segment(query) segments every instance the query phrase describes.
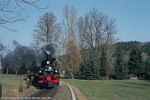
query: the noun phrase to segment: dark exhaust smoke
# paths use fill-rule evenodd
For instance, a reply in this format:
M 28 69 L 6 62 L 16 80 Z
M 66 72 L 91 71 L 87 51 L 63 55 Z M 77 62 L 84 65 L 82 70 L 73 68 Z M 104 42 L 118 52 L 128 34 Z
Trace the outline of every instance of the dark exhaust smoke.
M 50 58 L 57 58 L 59 55 L 59 49 L 57 44 L 50 43 L 46 43 L 42 45 L 38 48 L 34 49 L 30 47 L 26 46 L 24 46 L 20 44 L 16 41 L 13 41 L 13 48 L 14 46 L 13 50 L 9 50 L 8 52 L 3 59 L 3 67 L 8 68 L 12 68 L 14 70 L 19 68 L 24 64 L 25 64 L 27 68 L 32 67 L 33 67 L 33 61 L 34 63 L 36 60 L 39 67 L 42 61 L 47 59 L 46 53 L 47 54 L 48 54 Z
M 42 45 L 38 54 L 38 58 L 41 64 L 42 61 L 47 59 L 47 55 L 51 58 L 55 58 L 59 57 L 59 48 L 57 44 L 51 43 L 46 43 Z
M 33 62 L 37 60 L 37 55 L 35 51 L 31 48 L 26 46 L 23 46 L 16 41 L 13 41 L 13 49 L 9 50 L 3 59 L 2 63 L 3 65 L 3 67 L 8 68 L 14 71 L 19 68 L 20 68 L 24 63 L 26 67 L 30 67 L 32 66 L 32 62 Z
M 55 44 L 48 43 L 50 44 L 46 43 L 48 44 L 44 44 L 41 49 L 42 49 L 43 52 L 54 58 L 56 58 L 58 55 L 58 51 L 57 53 L 58 48 L 59 47 Z

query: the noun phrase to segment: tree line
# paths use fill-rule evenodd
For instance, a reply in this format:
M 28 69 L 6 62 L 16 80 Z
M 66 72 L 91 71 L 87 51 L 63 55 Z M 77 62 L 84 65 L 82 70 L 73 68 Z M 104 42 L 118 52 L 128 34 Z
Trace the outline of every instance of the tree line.
M 149 71 L 150 69 L 150 65 L 149 67 L 150 61 L 149 63 L 150 59 L 149 51 L 150 47 L 150 42 L 142 43 L 143 42 L 131 41 L 129 42 L 121 42 L 116 44 L 118 48 L 119 47 L 122 48 L 122 53 L 123 51 L 122 55 L 124 56 L 124 62 L 128 69 L 127 71 L 130 76 L 136 76 L 141 79 L 145 79 L 149 80 L 150 75 Z
M 107 49 L 103 47 L 101 53 L 101 57 L 96 59 L 94 59 L 93 63 L 90 61 L 88 61 L 88 64 L 82 65 L 80 70 L 77 76 L 77 78 L 88 79 L 100 79 L 101 76 L 101 79 L 107 78 L 112 79 L 120 79 L 118 80 L 129 79 L 131 77 L 136 77 L 140 79 L 144 79 L 149 80 L 150 78 L 150 68 L 149 63 L 150 65 L 150 60 L 148 56 L 144 61 L 143 57 L 142 52 L 140 48 L 136 43 L 129 52 L 130 52 L 128 56 L 129 56 L 128 59 L 127 63 L 125 60 L 127 59 L 124 56 L 123 50 L 118 44 L 118 47 L 116 47 L 116 51 L 114 53 L 113 58 L 115 59 L 113 65 L 111 73 L 110 70 L 109 72 L 110 66 L 108 66 L 107 53 Z M 97 75 L 95 75 L 95 70 L 99 71 L 98 72 Z M 97 62 L 98 60 L 100 63 L 99 65 Z M 97 67 L 98 65 L 98 69 Z
M 119 79 L 127 79 L 131 76 L 137 76 L 144 79 L 149 79 L 149 43 L 143 44 L 139 42 L 120 42 L 116 43 L 117 41 L 115 37 L 117 30 L 115 21 L 113 18 L 106 15 L 102 12 L 95 8 L 90 9 L 84 16 L 77 16 L 77 10 L 73 6 L 69 7 L 67 4 L 62 11 L 62 18 L 61 22 L 58 22 L 54 12 L 50 11 L 41 16 L 37 22 L 36 26 L 33 30 L 33 43 L 31 43 L 30 48 L 34 48 L 36 50 L 38 45 L 45 43 L 55 43 L 59 44 L 61 54 L 59 58 L 57 58 L 61 61 L 60 73 L 64 73 L 66 78 L 70 78 L 91 79 L 91 80 L 98 79 L 106 79 L 110 78 Z M 27 61 L 25 64 L 21 63 L 20 67 L 25 68 Z M 32 65 L 32 62 L 29 63 Z

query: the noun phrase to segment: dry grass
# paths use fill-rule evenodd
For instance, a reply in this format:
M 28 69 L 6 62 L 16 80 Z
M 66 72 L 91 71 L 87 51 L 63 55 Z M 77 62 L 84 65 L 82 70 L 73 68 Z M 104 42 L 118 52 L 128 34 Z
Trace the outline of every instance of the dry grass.
M 30 93 L 31 92 L 35 90 L 35 87 L 31 86 L 30 88 L 25 88 L 23 89 L 23 93 L 19 93 L 19 89 L 15 89 L 8 91 L 8 95 L 5 96 L 10 97 L 23 97 Z
M 26 82 L 24 81 L 23 80 L 24 76 L 16 76 L 18 77 L 12 76 L 2 76 L 4 77 L 0 77 L 0 82 L 2 85 L 2 96 L 5 97 L 23 97 L 27 95 L 29 93 L 35 90 L 36 88 L 32 86 L 30 88 L 26 88 Z M 23 81 L 23 89 L 23 93 L 19 93 L 19 85 L 20 81 Z
M 71 85 L 70 85 L 75 93 L 76 96 L 78 100 L 87 100 L 85 96 L 80 92 L 80 90 L 75 87 Z

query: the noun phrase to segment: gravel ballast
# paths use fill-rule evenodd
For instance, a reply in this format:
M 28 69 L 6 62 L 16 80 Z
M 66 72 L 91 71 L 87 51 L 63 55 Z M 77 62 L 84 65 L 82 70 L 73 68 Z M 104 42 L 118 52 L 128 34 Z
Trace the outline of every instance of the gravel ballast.
M 61 85 L 58 87 L 56 88 L 58 88 L 54 96 L 50 98 L 52 99 L 50 100 L 72 100 L 72 99 L 71 95 L 72 97 L 71 92 L 68 86 L 64 84 L 62 85 Z
M 70 89 L 68 85 L 62 83 L 57 87 L 55 87 L 51 89 L 36 89 L 36 90 L 31 92 L 24 97 L 32 97 L 30 98 L 35 97 L 40 97 L 40 98 L 44 97 L 48 97 L 50 99 L 43 99 L 46 100 L 72 100 L 72 94 Z M 37 99 L 40 100 L 44 100 L 42 99 Z M 28 100 L 30 100 L 29 98 Z

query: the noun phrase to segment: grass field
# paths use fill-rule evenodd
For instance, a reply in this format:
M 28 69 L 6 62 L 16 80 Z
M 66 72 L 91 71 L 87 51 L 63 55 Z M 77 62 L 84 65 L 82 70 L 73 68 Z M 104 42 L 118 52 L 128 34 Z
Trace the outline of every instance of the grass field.
M 23 79 L 23 77 L 19 77 L 9 76 L 3 76 L 1 77 L 0 78 L 0 82 L 2 85 L 2 96 L 6 97 L 7 96 L 17 96 L 15 97 L 20 96 L 22 96 L 26 94 L 28 92 L 34 88 L 26 89 L 26 87 L 25 80 L 24 82 Z M 20 81 L 22 81 L 23 81 L 23 82 L 24 92 L 22 93 L 18 93 L 19 89 L 19 85 Z
M 18 88 L 19 87 L 19 83 L 22 79 L 23 81 L 23 78 L 17 77 L 18 78 L 14 77 L 12 77 L 8 76 L 10 77 L 6 76 L 2 76 L 4 77 L 0 77 L 0 82 L 2 85 L 4 90 Z
M 0 82 L 2 85 L 3 95 L 7 95 L 8 92 L 12 90 L 20 88 L 19 87 L 19 82 L 24 79 L 19 77 L 15 78 L 17 77 L 6 76 L 2 76 L 1 78 L 0 76 Z
M 150 100 L 150 82 L 142 80 L 82 80 L 62 79 L 63 82 L 71 84 L 73 86 L 74 86 L 79 89 L 84 96 L 89 100 Z

